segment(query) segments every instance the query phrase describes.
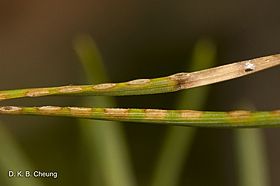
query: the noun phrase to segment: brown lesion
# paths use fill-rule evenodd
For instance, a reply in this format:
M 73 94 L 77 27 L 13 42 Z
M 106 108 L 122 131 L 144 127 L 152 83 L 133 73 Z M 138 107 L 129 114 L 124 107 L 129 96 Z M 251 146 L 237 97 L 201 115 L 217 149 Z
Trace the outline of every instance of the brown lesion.
M 133 80 L 125 83 L 127 84 L 125 85 L 136 87 L 142 87 L 148 85 L 150 85 L 148 84 L 152 81 L 149 79 L 135 79 L 137 80 Z
M 46 95 L 50 94 L 50 91 L 46 89 L 42 88 L 38 88 L 36 89 L 32 89 L 28 90 L 25 94 L 25 96 L 30 97 L 37 97 Z
M 164 119 L 166 116 L 168 111 L 167 110 L 155 109 L 145 109 L 145 114 L 148 119 Z
M 228 112 L 228 115 L 231 119 L 236 120 L 241 120 L 239 119 L 244 120 L 249 119 L 251 115 L 251 111 L 238 110 L 236 111 L 232 111 Z
M 175 88 L 175 90 L 179 90 L 187 88 L 187 86 L 186 85 L 190 78 L 190 73 L 181 72 L 183 73 L 179 73 L 169 76 L 168 75 L 168 79 L 172 81 L 175 81 L 177 84 Z
M 90 116 L 92 112 L 92 108 L 80 107 L 68 107 L 69 112 L 70 110 L 71 115 L 75 116 L 84 117 Z
M 108 90 L 112 89 L 117 85 L 114 83 L 102 83 L 104 84 L 100 84 L 92 86 L 92 89 L 99 90 Z
M 61 107 L 53 106 L 44 106 L 40 107 L 37 107 L 37 110 L 43 115 L 52 115 L 59 114 L 59 113 L 62 109 Z
M 58 90 L 59 93 L 72 93 L 79 92 L 83 90 L 83 88 L 79 86 L 63 86 L 65 87 L 60 87 Z
M 112 118 L 126 118 L 128 116 L 129 110 L 129 109 L 113 108 L 106 108 L 108 109 L 104 109 L 104 114 L 109 117 Z
M 179 111 L 182 118 L 187 119 L 198 119 L 202 116 L 203 112 L 202 111 L 188 110 L 181 110 Z
M 8 99 L 7 98 L 7 96 L 3 94 L 0 94 L 0 101 Z
M 275 110 L 271 112 L 272 114 L 272 116 L 276 117 L 280 117 L 280 110 Z
M 13 106 L 4 106 L 0 107 L 0 113 L 3 114 L 21 114 L 22 109 L 21 107 Z

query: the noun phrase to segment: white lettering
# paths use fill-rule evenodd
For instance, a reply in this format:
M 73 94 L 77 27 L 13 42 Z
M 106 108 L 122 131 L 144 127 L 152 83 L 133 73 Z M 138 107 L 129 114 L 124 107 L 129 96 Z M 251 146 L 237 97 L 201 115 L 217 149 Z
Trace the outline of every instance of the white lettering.
M 22 177 L 22 171 L 17 171 L 17 177 Z
M 30 171 L 25 171 L 25 177 L 31 177 Z
M 37 170 L 33 172 L 33 176 L 35 177 L 39 177 L 50 178 L 48 177 L 56 179 L 58 176 L 57 172 L 47 172 L 41 171 L 43 172 L 39 171 L 37 171 Z
M 9 171 L 8 174 L 9 177 L 14 177 L 14 172 L 13 171 Z

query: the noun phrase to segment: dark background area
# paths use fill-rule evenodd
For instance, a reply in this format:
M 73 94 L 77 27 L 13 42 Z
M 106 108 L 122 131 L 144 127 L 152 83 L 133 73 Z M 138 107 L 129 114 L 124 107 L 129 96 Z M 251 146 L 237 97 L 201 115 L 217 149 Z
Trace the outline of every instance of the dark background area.
M 13 1 L 0 1 L 0 68 L 1 90 L 37 87 L 44 87 L 86 83 L 81 65 L 72 45 L 73 40 L 78 34 L 88 33 L 94 38 L 100 51 L 112 83 L 141 78 L 151 78 L 165 76 L 184 71 L 189 64 L 194 44 L 199 38 L 208 37 L 215 41 L 217 48 L 217 65 L 227 64 L 233 62 L 279 53 L 280 49 L 280 1 L 252 0 L 240 1 L 236 0 L 224 1 L 219 0 L 209 1 L 204 0 L 178 1 L 140 1 L 110 1 L 92 0 L 68 1 L 64 0 L 50 1 Z M 7 126 L 39 169 L 53 169 L 58 171 L 62 177 L 60 181 L 61 185 L 78 184 L 84 170 L 77 172 L 79 165 L 79 159 L 77 153 L 79 138 L 76 121 L 69 118 L 18 116 L 1 116 L 0 118 Z M 200 129 L 193 145 L 192 150 L 182 177 L 182 185 L 188 183 L 192 185 L 236 185 L 236 175 L 234 163 L 234 149 L 232 139 L 232 130 Z M 279 83 L 280 73 L 280 66 L 242 78 L 211 85 L 211 91 L 205 110 L 215 110 L 222 111 L 235 109 L 240 100 L 245 100 L 253 103 L 257 110 L 272 110 L 279 109 L 280 103 L 279 98 L 280 88 Z M 144 185 L 148 182 L 160 143 L 164 137 L 166 127 L 144 124 L 135 124 L 125 123 L 125 127 L 136 175 L 140 185 Z M 177 93 L 170 94 L 117 98 L 119 107 L 174 109 Z M 264 129 L 268 152 L 270 176 L 273 186 L 280 185 L 280 163 L 279 159 L 280 151 L 280 131 L 277 127 L 272 129 Z M 46 98 L 23 99 L 6 101 L 0 105 L 22 105 L 26 106 L 41 105 L 57 105 L 66 106 L 78 105 L 80 98 L 66 97 L 50 97 Z

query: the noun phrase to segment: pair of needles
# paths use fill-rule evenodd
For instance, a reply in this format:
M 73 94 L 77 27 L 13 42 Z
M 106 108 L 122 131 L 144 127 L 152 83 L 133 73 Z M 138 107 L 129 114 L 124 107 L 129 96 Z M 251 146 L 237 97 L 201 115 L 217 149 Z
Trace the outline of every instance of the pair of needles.
M 0 91 L 0 101 L 17 98 L 30 97 L 37 97 L 55 95 L 80 95 L 103 96 L 121 96 L 134 95 L 155 94 L 173 92 L 185 89 L 211 84 L 236 78 L 251 74 L 269 68 L 280 65 L 280 54 L 279 54 L 243 61 L 189 73 L 179 73 L 165 77 L 150 79 L 138 79 L 126 82 L 118 83 L 106 83 L 94 85 L 82 85 L 55 87 L 12 90 Z M 270 111 L 258 111 L 254 112 L 248 111 L 213 112 L 188 110 L 173 110 L 151 109 L 137 109 L 115 108 L 98 108 L 76 107 L 63 107 L 53 106 L 31 107 L 5 106 L 0 106 L 0 114 L 27 115 L 36 115 L 59 116 L 76 117 L 94 119 L 154 123 L 163 123 L 173 125 L 205 127 L 220 127 L 224 128 L 239 127 L 273 127 L 280 126 L 280 110 Z

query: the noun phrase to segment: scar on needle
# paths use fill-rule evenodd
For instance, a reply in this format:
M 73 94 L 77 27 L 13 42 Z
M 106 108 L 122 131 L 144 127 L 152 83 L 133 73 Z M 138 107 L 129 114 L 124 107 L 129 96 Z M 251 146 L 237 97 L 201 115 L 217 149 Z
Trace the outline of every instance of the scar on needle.
M 254 70 L 255 69 L 255 65 L 251 63 L 251 60 L 250 60 L 246 63 L 245 64 L 245 72 L 250 72 Z

